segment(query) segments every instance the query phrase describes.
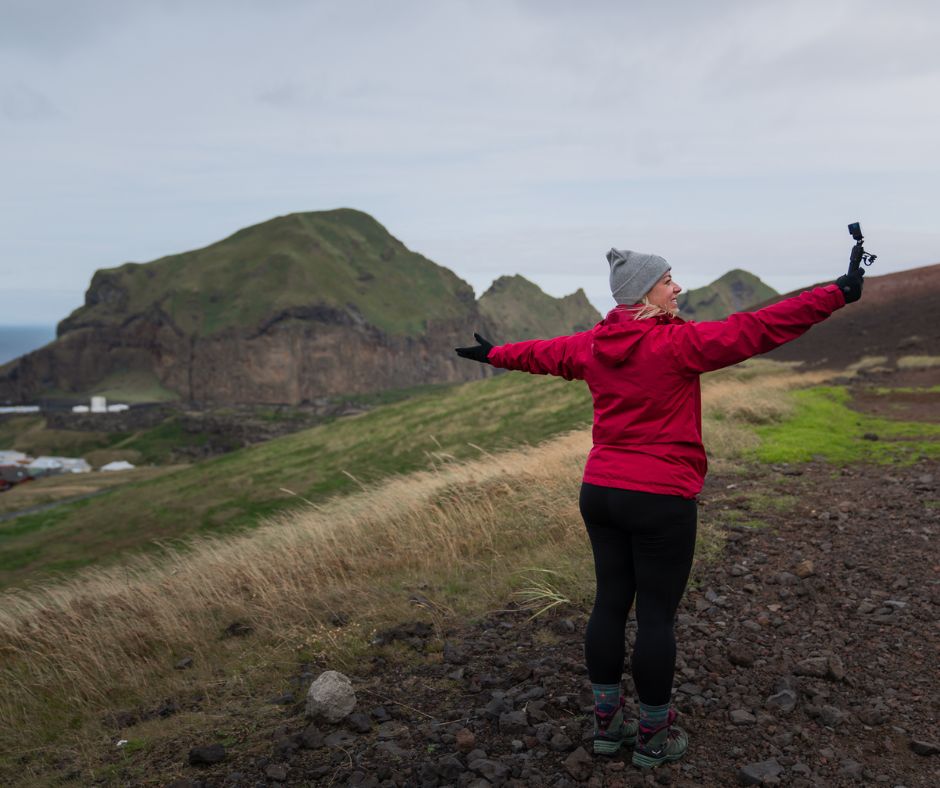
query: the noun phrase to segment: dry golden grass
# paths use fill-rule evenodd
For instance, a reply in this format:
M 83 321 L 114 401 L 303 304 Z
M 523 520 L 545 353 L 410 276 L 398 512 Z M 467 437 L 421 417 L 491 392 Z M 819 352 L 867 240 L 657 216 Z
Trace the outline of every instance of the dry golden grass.
M 107 709 L 149 702 L 185 688 L 217 686 L 220 677 L 247 670 L 244 664 L 336 648 L 344 637 L 362 636 L 377 624 L 403 614 L 409 603 L 403 590 L 420 578 L 438 589 L 456 588 L 450 595 L 441 590 L 439 603 L 425 598 L 419 603 L 433 619 L 501 604 L 514 591 L 524 594 L 535 609 L 562 597 L 584 599 L 591 589 L 589 551 L 577 507 L 581 471 L 591 440 L 589 431 L 578 431 L 535 448 L 490 455 L 461 464 L 444 461 L 434 470 L 390 479 L 370 489 L 272 521 L 248 534 L 198 541 L 179 551 L 168 545 L 164 555 L 142 557 L 121 567 L 90 570 L 67 582 L 0 595 L 0 748 L 18 754 L 53 741 L 79 747 Z M 788 412 L 786 389 L 818 380 L 767 362 L 717 375 L 705 389 L 705 433 L 713 457 L 732 459 L 753 444 L 747 425 L 784 417 Z M 240 639 L 220 640 L 220 633 L 235 620 L 253 629 L 249 658 Z M 721 534 L 703 527 L 700 555 L 712 555 L 720 549 Z M 173 671 L 174 662 L 182 656 L 194 657 L 193 671 Z M 352 621 L 341 633 L 330 622 L 339 613 Z
M 793 400 L 785 393 L 794 388 L 819 384 L 833 375 L 831 371 L 794 372 L 791 364 L 778 364 L 763 360 L 755 360 L 704 378 L 703 395 L 703 419 L 715 422 L 738 422 L 742 425 L 764 424 L 783 420 L 793 414 Z M 725 453 L 710 441 L 706 439 L 705 444 L 709 451 L 720 455 Z M 713 426 L 713 438 L 721 441 L 720 431 Z M 732 445 L 738 440 L 732 437 Z
M 897 365 L 899 369 L 906 369 L 929 368 L 940 366 L 940 356 L 934 355 L 909 355 L 898 358 Z
M 439 575 L 441 569 L 475 565 L 482 574 L 508 553 L 531 553 L 533 545 L 556 547 L 584 537 L 576 506 L 580 465 L 589 446 L 589 434 L 580 431 L 535 450 L 512 452 L 390 480 L 371 490 L 307 510 L 299 516 L 274 521 L 247 535 L 198 542 L 187 551 L 140 559 L 124 567 L 92 571 L 64 584 L 5 594 L 0 601 L 0 683 L 8 689 L 0 698 L 0 727 L 5 746 L 23 747 L 22 731 L 35 741 L 36 713 L 44 709 L 105 707 L 117 697 L 141 701 L 140 692 L 178 679 L 171 666 L 183 654 L 194 656 L 197 664 L 210 665 L 217 656 L 219 633 L 233 620 L 244 622 L 268 642 L 278 639 L 300 642 L 338 611 L 365 621 L 381 620 L 388 611 L 388 592 L 396 578 Z

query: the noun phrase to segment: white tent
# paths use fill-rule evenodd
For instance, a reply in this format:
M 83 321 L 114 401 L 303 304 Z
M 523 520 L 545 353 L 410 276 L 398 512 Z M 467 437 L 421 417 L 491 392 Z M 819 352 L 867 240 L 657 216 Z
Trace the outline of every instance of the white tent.
M 56 457 L 50 457 L 45 456 L 34 459 L 28 466 L 28 469 L 31 475 L 35 476 L 62 473 L 64 469 L 62 464 Z
M 0 465 L 10 465 L 23 463 L 31 459 L 29 456 L 21 452 L 9 450 L 0 451 Z
M 129 462 L 123 461 L 113 461 L 102 466 L 99 470 L 108 472 L 115 471 L 120 471 L 133 469 L 135 466 Z
M 79 473 L 90 472 L 91 468 L 87 461 L 82 458 L 77 458 L 46 456 L 42 456 L 32 461 L 28 467 L 31 472 L 40 473 L 53 473 L 64 472 Z

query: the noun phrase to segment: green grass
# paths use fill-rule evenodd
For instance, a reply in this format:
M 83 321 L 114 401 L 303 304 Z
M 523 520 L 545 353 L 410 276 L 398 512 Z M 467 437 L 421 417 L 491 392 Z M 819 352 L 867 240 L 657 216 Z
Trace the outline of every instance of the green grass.
M 767 463 L 804 462 L 818 457 L 834 463 L 868 462 L 881 463 L 911 463 L 922 457 L 940 457 L 940 425 L 917 422 L 906 422 L 873 417 L 851 410 L 848 406 L 851 396 L 846 387 L 817 387 L 793 392 L 797 407 L 793 417 L 780 423 L 756 427 L 762 445 L 754 452 L 757 458 Z M 864 434 L 876 434 L 879 440 L 865 440 Z
M 109 402 L 136 403 L 146 403 L 175 401 L 179 399 L 179 395 L 163 387 L 154 373 L 141 371 L 115 372 L 84 393 L 88 396 L 97 395 L 105 396 Z M 75 398 L 77 394 L 68 394 L 69 398 Z
M 203 433 L 195 433 L 185 430 L 176 418 L 171 418 L 166 421 L 150 429 L 127 436 L 123 436 L 108 447 L 114 449 L 131 449 L 139 452 L 143 463 L 152 464 L 167 463 L 177 449 L 204 446 L 209 437 Z
M 136 464 L 167 464 L 173 460 L 178 449 L 203 446 L 208 440 L 207 434 L 190 432 L 184 429 L 176 418 L 171 418 L 154 427 L 134 433 L 113 433 L 49 429 L 42 417 L 25 417 L 0 423 L 0 449 L 16 449 L 34 456 L 46 455 L 61 456 L 84 456 L 103 450 L 115 449 L 134 450 L 139 454 L 132 460 Z
M 591 399 L 584 384 L 537 376 L 505 374 L 473 383 L 442 388 L 231 453 L 150 480 L 131 483 L 93 498 L 0 524 L 0 570 L 0 588 L 41 576 L 50 566 L 65 572 L 69 565 L 82 566 L 119 559 L 134 550 L 153 549 L 155 540 L 173 540 L 199 533 L 223 533 L 257 525 L 262 518 L 303 504 L 303 499 L 316 501 L 358 490 L 391 475 L 431 468 L 438 464 L 526 444 L 536 444 L 554 435 L 591 424 Z M 170 445 L 176 438 L 165 425 L 123 445 L 143 451 L 159 451 L 163 439 Z

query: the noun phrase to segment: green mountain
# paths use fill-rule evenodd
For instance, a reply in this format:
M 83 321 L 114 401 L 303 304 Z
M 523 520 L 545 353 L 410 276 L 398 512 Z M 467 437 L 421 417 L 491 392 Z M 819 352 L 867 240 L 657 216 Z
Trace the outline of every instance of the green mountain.
M 719 320 L 734 312 L 745 310 L 779 294 L 775 290 L 764 283 L 755 275 L 740 269 L 733 269 L 705 287 L 690 290 L 680 294 L 678 300 L 681 316 L 686 319 L 698 321 Z
M 536 338 L 546 338 L 584 330 L 596 324 L 602 318 L 581 289 L 560 299 L 548 295 L 536 285 L 520 275 L 499 277 L 479 299 L 480 313 L 495 326 L 498 332 L 493 341 L 510 342 Z
M 280 315 L 309 308 L 312 303 L 337 310 L 354 310 L 366 322 L 388 334 L 414 337 L 424 333 L 430 321 L 465 318 L 474 298 L 471 287 L 452 272 L 408 249 L 371 216 L 349 208 L 329 211 L 291 214 L 249 227 L 203 249 L 164 257 L 146 264 L 128 263 L 116 268 L 100 270 L 93 277 L 85 303 L 59 325 L 59 335 L 87 326 L 119 325 L 129 317 L 157 312 L 181 331 L 198 339 L 234 330 L 261 330 Z
M 59 323 L 57 341 L 0 367 L 0 402 L 27 402 L 49 397 L 75 401 L 96 394 L 128 402 L 181 401 L 205 405 L 304 404 L 327 398 L 365 395 L 435 383 L 468 381 L 493 374 L 486 365 L 467 365 L 452 350 L 472 340 L 473 330 L 504 338 L 559 335 L 594 323 L 598 317 L 581 293 L 555 300 L 519 276 L 496 282 L 479 306 L 471 287 L 450 270 L 407 248 L 370 215 L 350 209 L 285 215 L 242 230 L 210 246 L 144 263 L 129 263 L 95 273 L 83 306 Z

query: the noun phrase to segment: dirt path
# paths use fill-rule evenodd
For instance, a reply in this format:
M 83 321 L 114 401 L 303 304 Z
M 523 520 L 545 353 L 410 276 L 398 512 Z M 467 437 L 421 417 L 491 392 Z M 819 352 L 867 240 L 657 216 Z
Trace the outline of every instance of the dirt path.
M 935 545 L 940 519 L 940 464 L 926 462 L 907 468 L 836 468 L 824 464 L 754 470 L 748 477 L 711 478 L 702 497 L 701 518 L 730 523 L 725 553 L 701 571 L 680 610 L 676 704 L 692 741 L 685 761 L 646 774 L 631 766 L 629 751 L 611 759 L 590 756 L 588 717 L 591 699 L 582 659 L 582 634 L 588 610 L 569 608 L 530 621 L 520 612 L 500 612 L 446 633 L 443 653 L 430 625 L 414 621 L 385 636 L 402 641 L 405 657 L 398 661 L 375 656 L 368 674 L 354 678 L 359 703 L 353 715 L 340 724 L 310 724 L 304 719 L 301 690 L 276 727 L 231 747 L 224 762 L 211 766 L 187 766 L 189 748 L 204 742 L 182 742 L 174 755 L 179 787 L 205 785 L 516 786 L 627 785 L 729 786 L 738 784 L 940 786 L 937 661 L 940 556 Z M 307 687 L 314 672 L 292 678 L 296 687 Z

